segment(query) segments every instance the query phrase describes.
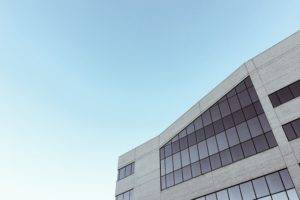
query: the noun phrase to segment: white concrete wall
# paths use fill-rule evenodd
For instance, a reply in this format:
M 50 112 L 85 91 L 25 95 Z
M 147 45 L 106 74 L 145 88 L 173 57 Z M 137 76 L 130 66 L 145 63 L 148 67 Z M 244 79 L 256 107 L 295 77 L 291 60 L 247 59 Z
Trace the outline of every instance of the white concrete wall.
M 298 193 L 300 194 L 300 169 L 298 164 L 300 161 L 300 139 L 288 142 L 281 125 L 300 117 L 300 97 L 292 100 L 274 109 L 268 97 L 269 94 L 299 79 L 300 79 L 300 33 L 299 31 L 262 53 L 248 61 L 240 67 L 208 94 L 198 102 L 164 131 L 160 135 L 145 143 L 119 157 L 118 169 L 135 160 L 135 174 L 117 182 L 116 187 L 116 195 L 124 192 L 130 189 L 134 188 L 134 200 L 187 200 L 213 192 L 254 178 L 287 167 L 292 177 Z M 234 87 L 248 75 L 250 75 L 264 110 L 269 121 L 278 144 L 278 147 L 269 150 L 240 161 L 177 185 L 160 192 L 160 175 L 159 148 L 185 127 L 198 116 Z

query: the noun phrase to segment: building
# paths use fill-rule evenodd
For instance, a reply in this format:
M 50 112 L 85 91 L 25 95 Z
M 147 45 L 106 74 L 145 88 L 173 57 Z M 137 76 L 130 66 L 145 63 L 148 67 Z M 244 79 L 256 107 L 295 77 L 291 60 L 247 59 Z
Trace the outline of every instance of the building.
M 300 194 L 300 138 L 300 110 L 300 30 L 294 34 L 246 62 L 191 108 L 159 135 L 152 139 L 119 157 L 118 168 L 118 180 L 116 184 L 116 200 L 229 200 L 250 199 L 279 200 L 296 200 Z

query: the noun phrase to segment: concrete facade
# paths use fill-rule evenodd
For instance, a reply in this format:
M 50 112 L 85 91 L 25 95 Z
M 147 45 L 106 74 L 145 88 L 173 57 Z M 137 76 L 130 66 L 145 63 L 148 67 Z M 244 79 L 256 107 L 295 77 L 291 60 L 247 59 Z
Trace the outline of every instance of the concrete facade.
M 300 97 L 296 98 L 274 109 L 267 95 L 300 79 L 300 30 L 294 34 L 253 58 L 246 62 L 242 65 L 208 94 L 204 97 L 159 135 L 152 139 L 119 157 L 118 169 L 132 162 L 135 162 L 135 173 L 127 178 L 117 181 L 115 194 L 118 195 L 133 188 L 134 194 L 133 200 L 190 200 L 251 179 L 285 168 L 287 168 L 291 176 L 298 194 L 300 194 L 300 139 L 298 139 L 288 142 L 281 125 L 300 117 Z M 266 151 L 221 168 L 198 177 L 161 191 L 160 186 L 160 168 L 159 149 L 175 135 L 184 128 L 192 121 L 217 101 L 241 81 L 249 75 L 258 94 L 259 99 L 261 103 L 276 139 L 278 146 Z

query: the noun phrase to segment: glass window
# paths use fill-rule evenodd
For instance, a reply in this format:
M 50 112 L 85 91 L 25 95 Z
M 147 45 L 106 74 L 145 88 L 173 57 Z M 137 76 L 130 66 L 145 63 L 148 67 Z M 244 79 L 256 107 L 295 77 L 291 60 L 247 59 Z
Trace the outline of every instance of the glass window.
M 255 192 L 258 198 L 269 195 L 270 194 L 268 188 L 264 177 L 259 178 L 255 179 L 252 181 L 255 191 Z
M 293 128 L 292 127 L 291 123 L 287 123 L 289 124 L 286 124 L 282 126 L 288 140 L 290 141 L 296 139 L 297 137 L 295 133 Z
M 237 125 L 245 121 L 245 118 L 243 113 L 242 110 L 240 110 L 234 113 L 233 114 L 233 118 L 236 125 Z
M 298 138 L 299 136 L 300 138 L 300 118 L 291 122 L 292 123 L 292 127 L 293 127 L 295 132 Z
M 199 160 L 198 149 L 197 150 L 197 145 L 193 145 L 195 146 L 191 146 L 189 149 L 190 155 L 191 163 L 195 162 Z
M 130 200 L 130 196 L 129 195 L 130 193 L 129 192 L 125 192 L 123 196 L 123 200 Z
M 246 85 L 247 88 L 249 88 L 253 86 L 250 76 L 248 76 L 244 81 Z
M 182 173 L 182 169 L 181 169 L 174 171 L 174 180 L 175 184 L 181 183 L 183 180 Z
M 227 189 L 217 192 L 217 196 L 218 200 L 229 200 L 228 193 L 227 194 Z
M 162 190 L 166 188 L 166 183 L 165 176 L 162 176 L 161 179 L 161 188 Z
M 220 151 L 220 155 L 222 166 L 225 166 L 232 163 L 232 158 L 230 152 L 230 151 L 231 150 L 227 149 L 225 150 L 221 152 Z
M 250 119 L 256 116 L 256 112 L 254 107 L 252 104 L 244 108 L 243 109 L 243 110 L 245 117 L 246 120 Z
M 246 87 L 244 81 L 242 81 L 242 82 L 238 84 L 235 88 L 237 93 L 239 93 L 246 89 Z
M 206 159 L 200 160 L 200 164 L 202 173 L 203 174 L 211 171 L 211 166 L 210 165 L 209 158 L 204 158 Z
M 182 170 L 183 174 L 183 180 L 185 181 L 191 179 L 192 177 L 190 165 L 187 165 L 189 166 L 185 166 Z
M 126 177 L 132 174 L 131 169 L 131 164 L 129 165 L 127 165 L 125 169 L 125 175 Z
M 205 111 L 202 115 L 203 125 L 206 126 L 212 122 L 209 110 Z
M 165 158 L 164 153 L 164 148 L 163 146 L 160 150 L 160 159 L 164 159 Z
M 239 137 L 241 142 L 243 142 L 250 139 L 251 137 L 249 130 L 247 126 L 246 122 L 244 122 L 241 124 L 236 126 L 236 127 L 238 134 Z
M 258 115 L 264 113 L 264 111 L 262 107 L 260 102 L 258 101 L 259 102 L 255 102 L 254 105 L 256 112 Z
M 216 140 L 215 136 L 213 137 L 212 137 L 208 139 L 207 138 L 207 143 L 209 155 L 210 155 L 214 154 L 218 152 L 218 149 Z
M 174 153 L 173 158 L 174 170 L 176 170 L 180 168 L 181 168 L 181 159 L 180 152 L 179 152 L 175 154 Z
M 216 195 L 217 194 L 213 193 L 211 194 L 206 196 L 206 200 L 217 200 Z
M 171 144 L 167 145 L 165 147 L 165 156 L 167 157 L 171 155 L 172 153 L 172 151 Z
M 211 166 L 212 170 L 214 170 L 221 167 L 221 162 L 219 154 L 215 154 L 211 156 L 210 157 Z
M 278 172 L 272 174 L 270 174 L 266 176 L 266 180 L 270 190 L 271 194 L 273 194 L 284 190 L 284 187 Z
M 208 138 L 214 135 L 213 125 L 211 124 L 209 125 L 204 128 L 205 132 L 205 134 L 206 138 Z
M 252 101 L 253 102 L 255 102 L 259 100 L 256 92 L 254 88 L 255 87 L 252 87 L 248 89 L 249 94 Z
M 282 170 L 279 172 L 285 188 L 287 190 L 295 187 L 294 186 L 294 185 L 289 174 L 287 169 L 283 169 L 285 170 Z
M 200 159 L 202 159 L 208 157 L 208 151 L 206 143 L 206 141 L 203 141 L 199 143 L 198 146 L 199 155 Z
M 256 199 L 254 191 L 252 185 L 251 181 L 249 181 L 240 185 L 240 189 L 242 194 L 243 200 L 252 200 Z
M 119 180 L 125 178 L 125 168 L 124 167 L 120 169 L 119 172 Z
M 294 97 L 296 97 L 300 96 L 300 80 L 298 80 L 298 81 L 290 85 L 289 87 Z
M 188 149 L 181 151 L 182 166 L 186 166 L 186 165 L 190 164 L 189 154 Z
M 221 120 L 223 120 L 224 128 L 227 129 L 228 129 L 234 126 L 234 123 L 232 115 L 230 115 L 226 116 L 226 117 Z
M 279 193 L 272 195 L 272 199 L 275 200 L 288 200 L 286 193 L 287 192 L 283 192 Z
M 161 171 L 161 175 L 165 175 L 165 160 L 161 160 L 160 165 L 161 163 L 161 168 L 160 166 Z
M 237 94 L 236 93 L 235 88 L 234 87 L 233 89 L 226 94 L 226 97 L 229 98 Z
M 192 176 L 195 177 L 200 175 L 201 173 L 200 164 L 199 160 L 198 162 L 196 162 L 192 164 L 191 163 Z
M 194 124 L 195 130 L 198 130 L 203 127 L 201 116 L 199 116 L 199 117 L 195 119 Z
M 279 99 L 276 93 L 272 93 L 274 94 L 270 94 L 269 97 L 271 102 L 274 108 L 275 107 L 276 107 L 280 105 L 281 104 Z
M 232 157 L 233 161 L 237 161 L 242 159 L 244 158 L 241 146 L 240 144 L 239 144 L 235 146 L 230 148 L 230 150 Z
M 219 120 L 214 122 L 213 125 L 215 133 L 216 134 L 221 132 L 224 131 L 223 123 L 221 119 Z
M 234 126 L 233 128 L 231 128 L 227 130 L 226 131 L 226 135 L 228 139 L 229 145 L 231 147 L 239 143 L 239 139 L 235 128 Z
M 173 173 L 169 173 L 171 174 L 167 174 L 166 177 L 166 187 L 170 187 L 174 185 L 174 180 Z
M 247 91 L 248 90 L 244 90 L 244 91 L 238 94 L 239 100 L 241 104 L 242 107 L 245 107 L 251 104 L 252 103 L 249 95 Z
M 247 121 L 248 126 L 250 130 L 252 137 L 255 137 L 259 135 L 263 134 L 263 131 L 261 127 L 260 123 L 257 117 L 256 117 L 254 118 L 253 118 Z
M 234 112 L 241 109 L 241 107 L 237 96 L 236 95 L 232 97 L 231 97 L 228 99 L 229 105 L 231 109 L 231 112 Z
M 201 130 L 197 130 L 196 133 L 197 142 L 201 142 L 201 141 L 205 140 L 205 136 L 204 129 L 199 129 Z
M 243 143 L 242 142 L 242 147 L 245 157 L 248 157 L 252 155 L 256 154 L 255 148 L 253 143 L 252 140 L 249 140 L 247 141 Z
M 187 133 L 188 134 L 189 134 L 193 133 L 195 129 L 194 128 L 194 124 L 192 123 L 188 125 L 186 129 Z
M 180 146 L 181 150 L 183 150 L 187 148 L 188 146 L 188 144 L 187 137 L 184 137 L 180 139 Z
M 167 157 L 165 161 L 166 169 L 166 174 L 172 171 L 173 171 L 173 167 L 172 156 L 168 157 Z
M 265 114 L 262 114 L 258 116 L 260 123 L 263 129 L 264 134 L 265 133 L 271 131 L 271 128 L 269 123 L 267 119 Z
M 290 200 L 299 200 L 298 196 L 295 189 L 290 189 L 292 190 L 288 190 L 287 192 L 289 199 Z
M 228 144 L 227 139 L 225 133 L 226 132 L 223 132 L 217 135 L 216 136 L 218 146 L 220 151 L 227 149 L 229 147 Z
M 178 140 L 172 143 L 172 152 L 173 154 L 179 152 L 180 151 L 179 140 Z
M 194 133 L 192 133 L 188 135 L 188 145 L 191 146 L 197 143 L 196 138 L 196 134 Z
M 224 117 L 230 114 L 231 113 L 227 100 L 225 100 L 221 102 L 220 101 L 219 106 L 222 117 Z
M 221 114 L 219 110 L 218 104 L 216 104 L 210 108 L 210 111 L 212 119 L 213 122 L 218 120 L 221 119 Z
M 277 146 L 277 143 L 273 134 L 271 130 L 270 132 L 266 133 L 265 135 L 268 143 L 270 147 L 271 148 Z
M 179 138 L 182 138 L 186 136 L 187 134 L 186 133 L 186 129 L 183 130 L 178 134 Z
M 235 186 L 230 188 L 229 187 L 228 192 L 230 200 L 242 200 L 241 194 L 240 191 L 239 186 Z
M 253 138 L 253 141 L 257 152 L 261 152 L 266 150 L 267 148 L 268 150 L 268 145 L 266 139 L 264 135 L 261 135 L 255 138 Z
M 289 88 L 290 87 L 286 87 L 281 89 L 276 92 L 281 103 L 282 104 L 294 98 L 293 97 L 293 96 Z

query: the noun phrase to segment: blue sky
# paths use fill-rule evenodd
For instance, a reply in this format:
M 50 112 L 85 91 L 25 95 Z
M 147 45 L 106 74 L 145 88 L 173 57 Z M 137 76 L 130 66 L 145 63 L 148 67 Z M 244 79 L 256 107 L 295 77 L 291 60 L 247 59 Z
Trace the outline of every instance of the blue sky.
M 230 0 L 226 1 L 206 0 L 190 0 L 186 1 L 168 0 L 130 0 L 124 1 L 106 0 L 0 0 L 0 186 L 0 198 L 8 200 L 83 200 L 113 200 L 118 156 L 158 134 L 241 64 L 252 57 L 298 30 L 300 26 L 300 1 L 256 0 L 250 1 Z

